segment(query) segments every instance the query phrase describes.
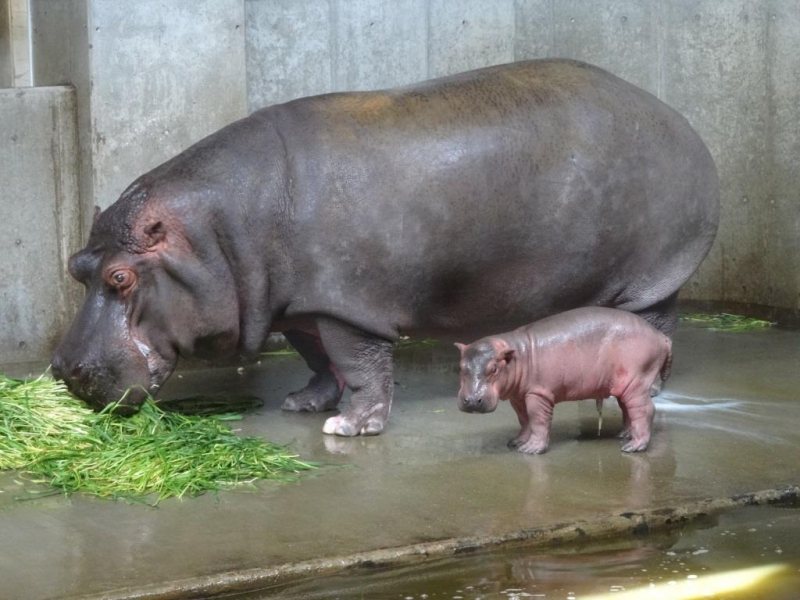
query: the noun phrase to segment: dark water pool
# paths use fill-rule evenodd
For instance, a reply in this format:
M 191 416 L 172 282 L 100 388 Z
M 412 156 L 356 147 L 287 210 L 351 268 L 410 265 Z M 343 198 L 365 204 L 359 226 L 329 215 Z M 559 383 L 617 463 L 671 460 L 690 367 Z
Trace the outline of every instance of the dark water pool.
M 482 599 L 520 600 L 530 598 L 569 600 L 589 599 L 604 594 L 609 598 L 661 598 L 668 599 L 691 598 L 797 600 L 800 596 L 800 508 L 754 507 L 728 513 L 704 524 L 666 534 L 572 550 L 559 550 L 549 553 L 520 549 L 444 559 L 410 567 L 359 572 L 285 584 L 245 596 L 250 600 L 271 598 L 307 600 L 321 599 L 473 600 Z M 739 570 L 783 564 L 783 569 L 766 577 L 757 584 L 733 591 L 711 593 L 698 591 L 706 584 L 711 585 Z

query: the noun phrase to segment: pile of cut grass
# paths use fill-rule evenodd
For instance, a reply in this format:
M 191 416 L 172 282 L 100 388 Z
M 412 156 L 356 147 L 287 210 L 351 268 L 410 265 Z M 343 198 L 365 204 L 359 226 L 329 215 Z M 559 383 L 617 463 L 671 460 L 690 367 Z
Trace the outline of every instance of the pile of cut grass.
M 737 315 L 725 313 L 712 314 L 694 313 L 687 313 L 680 316 L 680 320 L 700 325 L 715 331 L 742 331 L 769 327 L 775 324 L 768 321 Z
M 207 491 L 227 489 L 261 479 L 292 480 L 298 472 L 314 468 L 313 464 L 301 461 L 282 447 L 258 439 L 237 436 L 224 421 L 239 419 L 239 415 L 189 416 L 163 411 L 149 398 L 137 414 L 131 417 L 114 416 L 109 410 L 96 414 L 70 394 L 63 383 L 44 376 L 26 382 L 0 375 L 0 470 L 19 470 L 34 482 L 50 485 L 66 493 L 81 492 L 105 498 L 123 498 L 137 500 L 153 495 L 159 500 L 173 497 L 196 496 Z

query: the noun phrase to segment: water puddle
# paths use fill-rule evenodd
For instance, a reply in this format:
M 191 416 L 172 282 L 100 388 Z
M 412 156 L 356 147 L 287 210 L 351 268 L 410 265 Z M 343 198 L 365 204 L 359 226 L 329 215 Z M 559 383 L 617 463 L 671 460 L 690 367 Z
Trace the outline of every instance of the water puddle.
M 531 598 L 566 600 L 641 600 L 703 598 L 733 600 L 797 600 L 800 590 L 800 508 L 752 507 L 725 514 L 705 528 L 696 527 L 674 532 L 575 550 L 561 550 L 548 554 L 519 549 L 438 560 L 416 566 L 368 571 L 313 579 L 278 586 L 239 598 L 253 600 L 271 598 L 294 599 L 501 600 L 519 600 Z

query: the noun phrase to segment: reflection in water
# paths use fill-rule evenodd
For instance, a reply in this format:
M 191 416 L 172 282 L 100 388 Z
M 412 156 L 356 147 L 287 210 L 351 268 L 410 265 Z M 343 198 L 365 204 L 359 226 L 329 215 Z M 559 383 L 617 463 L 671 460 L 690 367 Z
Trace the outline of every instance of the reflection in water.
M 700 577 L 694 576 L 685 580 L 668 582 L 660 584 L 651 583 L 647 586 L 623 592 L 616 590 L 608 593 L 586 597 L 584 600 L 648 600 L 692 600 L 710 597 L 717 594 L 741 592 L 753 588 L 769 578 L 788 569 L 788 565 L 777 564 L 755 567 Z
M 279 586 L 243 597 L 251 600 L 280 599 L 328 599 L 483 600 L 520 600 L 528 598 L 590 600 L 676 600 L 703 597 L 732 600 L 796 600 L 800 582 L 800 546 L 794 542 L 800 534 L 800 516 L 797 508 L 753 507 L 722 515 L 713 527 L 670 532 L 641 539 L 599 543 L 581 550 L 565 548 L 546 555 L 523 548 L 440 560 L 409 567 L 379 570 L 321 578 Z
M 724 398 L 707 398 L 682 394 L 677 394 L 664 390 L 654 400 L 657 410 L 686 413 L 691 412 L 718 411 L 734 411 L 745 403 L 739 400 Z
M 682 426 L 720 431 L 729 434 L 747 437 L 766 443 L 774 444 L 787 443 L 784 438 L 763 432 L 764 428 L 752 429 L 742 428 L 740 421 L 731 421 L 729 425 L 723 417 L 736 415 L 754 419 L 754 413 L 747 409 L 747 402 L 728 398 L 708 398 L 676 394 L 664 391 L 655 399 L 656 411 L 669 414 L 671 421 Z M 712 411 L 722 414 L 722 422 L 717 422 L 698 418 L 697 413 Z

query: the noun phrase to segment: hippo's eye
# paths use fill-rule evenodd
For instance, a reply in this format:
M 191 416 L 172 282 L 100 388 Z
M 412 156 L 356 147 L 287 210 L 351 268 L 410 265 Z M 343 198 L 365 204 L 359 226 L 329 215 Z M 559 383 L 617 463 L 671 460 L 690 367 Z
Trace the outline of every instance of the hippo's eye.
M 493 375 L 496 374 L 497 370 L 498 370 L 497 365 L 495 362 L 489 369 L 489 375 Z
M 134 283 L 135 277 L 132 271 L 128 269 L 118 269 L 113 271 L 112 271 L 108 279 L 108 282 L 110 286 L 120 290 L 128 288 Z

